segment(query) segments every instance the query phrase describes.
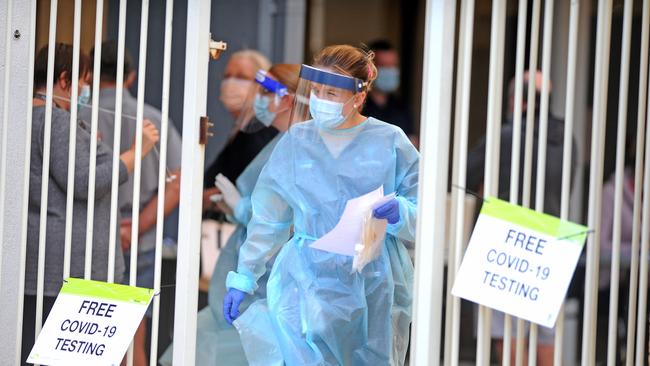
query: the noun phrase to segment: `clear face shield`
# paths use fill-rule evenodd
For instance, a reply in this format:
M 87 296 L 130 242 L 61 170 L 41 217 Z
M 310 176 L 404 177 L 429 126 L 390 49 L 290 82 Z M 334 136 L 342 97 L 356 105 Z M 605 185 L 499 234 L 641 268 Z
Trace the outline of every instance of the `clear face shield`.
M 290 95 L 288 88 L 278 81 L 272 78 L 266 70 L 259 70 L 256 75 L 255 80 L 248 92 L 242 111 L 236 123 L 238 127 L 242 132 L 249 133 L 257 132 L 267 127 L 271 126 L 273 122 L 280 113 L 287 111 L 290 107 L 289 102 L 283 103 L 283 100 Z
M 356 95 L 365 90 L 366 83 L 359 79 L 331 71 L 327 69 L 314 67 L 303 64 L 300 71 L 300 78 L 291 115 L 291 123 L 298 123 L 312 118 L 319 127 L 327 129 L 334 129 L 341 125 L 350 115 L 356 107 Z

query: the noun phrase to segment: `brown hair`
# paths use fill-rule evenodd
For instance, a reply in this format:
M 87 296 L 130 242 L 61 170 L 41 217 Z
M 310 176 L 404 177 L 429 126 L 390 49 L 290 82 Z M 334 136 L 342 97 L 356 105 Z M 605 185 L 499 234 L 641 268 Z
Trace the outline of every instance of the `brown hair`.
M 372 83 L 375 79 L 377 75 L 377 69 L 373 62 L 374 56 L 374 52 L 349 45 L 333 45 L 325 48 L 314 58 L 314 66 L 327 67 L 332 68 L 337 72 L 363 80 L 365 83 L 364 91 L 369 91 Z
M 101 80 L 106 82 L 117 83 L 118 55 L 118 43 L 114 40 L 103 41 L 101 48 L 100 73 Z M 135 71 L 132 57 L 126 46 L 124 49 L 123 72 L 124 80 L 128 77 L 131 72 Z M 90 61 L 94 64 L 95 48 L 93 47 L 90 52 Z
M 70 44 L 56 43 L 54 53 L 54 70 L 53 79 L 54 83 L 65 73 L 64 78 L 69 85 L 72 80 L 73 48 Z M 35 58 L 34 75 L 34 89 L 39 89 L 46 86 L 47 82 L 48 52 L 48 45 L 44 45 L 39 51 Z M 90 71 L 90 58 L 80 51 L 79 64 L 79 77 L 82 78 Z
M 274 64 L 268 71 L 272 76 L 275 79 L 281 83 L 286 86 L 291 93 L 295 93 L 297 89 L 299 80 L 300 65 L 296 64 Z

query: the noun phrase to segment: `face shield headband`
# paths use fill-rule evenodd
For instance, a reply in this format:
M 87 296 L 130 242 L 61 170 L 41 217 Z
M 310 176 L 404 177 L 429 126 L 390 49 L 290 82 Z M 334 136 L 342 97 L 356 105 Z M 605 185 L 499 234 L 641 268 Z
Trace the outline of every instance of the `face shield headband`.
M 310 66 L 302 64 L 300 72 L 300 78 L 306 80 L 317 83 L 331 86 L 351 91 L 356 94 L 357 93 L 363 91 L 365 84 L 362 80 L 352 77 L 326 71 Z
M 256 74 L 255 81 L 262 87 L 267 90 L 276 94 L 280 98 L 288 95 L 288 88 L 284 85 L 276 80 L 272 79 L 271 77 L 267 76 L 267 72 L 264 70 L 259 70 Z

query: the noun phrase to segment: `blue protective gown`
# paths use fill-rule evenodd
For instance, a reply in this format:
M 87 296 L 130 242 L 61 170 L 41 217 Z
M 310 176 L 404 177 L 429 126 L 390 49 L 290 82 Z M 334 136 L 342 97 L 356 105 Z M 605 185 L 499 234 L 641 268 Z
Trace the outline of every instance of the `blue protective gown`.
M 229 272 L 226 286 L 253 294 L 258 288 L 258 280 L 266 271 L 266 260 L 280 248 L 267 283 L 267 299 L 257 301 L 235 321 L 249 363 L 264 365 L 394 365 L 403 364 L 407 347 L 411 312 L 413 268 L 403 241 L 414 241 L 418 182 L 418 153 L 400 129 L 370 117 L 362 124 L 348 130 L 320 131 L 312 121 L 296 124 L 278 143 L 260 176 L 252 196 L 253 215 L 248 226 L 248 236 L 240 251 L 237 272 Z M 399 222 L 388 226 L 385 244 L 380 257 L 366 266 L 361 273 L 352 272 L 353 258 L 309 248 L 312 242 L 331 230 L 337 223 L 348 200 L 375 190 L 383 184 L 385 193 L 397 192 L 401 218 Z M 343 134 L 355 134 L 354 138 L 334 157 L 331 153 L 331 142 Z
M 275 146 L 283 134 L 279 133 L 256 156 L 237 179 L 236 183 L 241 199 L 229 220 L 236 224 L 236 228 L 221 251 L 218 258 L 212 277 L 208 294 L 209 306 L 198 313 L 196 365 L 226 365 L 230 366 L 243 365 L 247 363 L 238 332 L 229 324 L 223 318 L 222 306 L 225 293 L 225 280 L 229 271 L 235 270 L 237 266 L 239 249 L 246 238 L 246 227 L 252 215 L 251 195 L 264 165 L 268 160 Z M 266 281 L 267 275 L 259 280 L 259 289 L 254 296 L 250 296 L 242 306 L 242 310 L 247 308 L 250 303 L 265 296 Z M 171 345 L 159 362 L 163 365 L 171 365 Z
M 237 226 L 235 230 L 220 253 L 214 270 L 209 289 L 209 305 L 220 326 L 225 329 L 233 329 L 223 318 L 222 304 L 226 292 L 225 281 L 228 272 L 235 270 L 237 266 L 239 249 L 246 239 L 246 228 L 252 216 L 252 210 L 251 197 L 259 176 L 264 166 L 269 159 L 274 148 L 284 133 L 280 133 L 269 142 L 251 162 L 236 180 L 236 185 L 241 197 L 232 215 L 227 218 Z M 252 299 L 247 299 L 242 310 L 256 298 L 265 298 L 266 276 L 259 283 L 259 290 Z

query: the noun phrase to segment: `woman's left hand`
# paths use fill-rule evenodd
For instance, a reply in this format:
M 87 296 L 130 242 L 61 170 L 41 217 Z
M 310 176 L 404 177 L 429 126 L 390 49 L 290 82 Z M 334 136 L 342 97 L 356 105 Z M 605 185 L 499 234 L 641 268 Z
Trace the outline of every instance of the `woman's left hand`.
M 386 219 L 389 224 L 394 224 L 400 222 L 400 216 L 399 203 L 397 199 L 393 198 L 375 209 L 373 212 L 373 216 L 378 219 Z

